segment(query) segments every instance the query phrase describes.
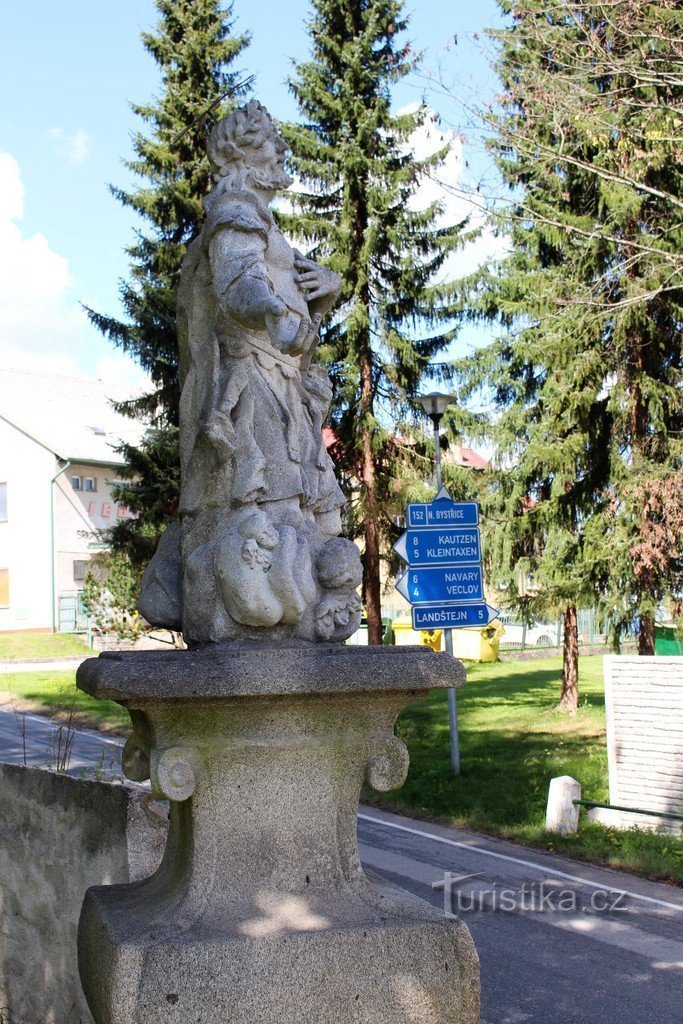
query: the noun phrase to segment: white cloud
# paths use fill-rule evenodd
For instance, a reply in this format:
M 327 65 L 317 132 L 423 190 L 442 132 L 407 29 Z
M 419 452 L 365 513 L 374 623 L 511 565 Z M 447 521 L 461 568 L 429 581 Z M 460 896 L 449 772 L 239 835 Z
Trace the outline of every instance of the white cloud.
M 18 163 L 10 154 L 0 152 L 0 345 L 3 350 L 22 350 L 33 347 L 41 340 L 47 354 L 60 348 L 69 352 L 69 342 L 82 323 L 83 315 L 78 304 L 66 301 L 70 278 L 67 260 L 53 250 L 40 232 L 25 238 L 21 229 L 24 190 Z
M 486 224 L 482 200 L 476 193 L 470 194 L 462 181 L 465 162 L 464 144 L 460 136 L 451 131 L 443 131 L 439 128 L 438 115 L 428 117 L 411 137 L 410 147 L 417 159 L 425 159 L 446 145 L 450 147 L 444 161 L 424 179 L 412 200 L 411 205 L 416 210 L 424 209 L 431 203 L 436 201 L 442 203 L 443 211 L 438 220 L 438 226 L 448 226 L 469 219 L 464 231 L 470 232 L 481 228 L 481 234 L 450 255 L 443 266 L 440 276 L 441 280 L 448 281 L 467 276 L 489 259 L 501 257 L 509 249 L 506 240 L 495 235 Z M 416 109 L 416 105 L 410 105 L 404 112 Z
M 109 396 L 115 400 L 122 400 L 129 399 L 150 389 L 150 379 L 142 369 L 123 353 L 114 353 L 102 357 L 98 362 L 96 376 L 107 385 Z
M 90 140 L 87 134 L 84 130 L 80 129 L 71 134 L 67 133 L 60 127 L 54 127 L 48 131 L 48 137 L 55 142 L 56 142 L 60 151 L 70 162 L 76 165 L 83 163 L 90 151 Z
M 112 395 L 127 397 L 146 386 L 147 378 L 129 357 L 119 352 L 108 352 L 96 361 L 96 345 L 103 344 L 97 335 L 95 339 L 87 317 L 73 292 L 68 260 L 53 250 L 44 235 L 38 232 L 26 238 L 22 230 L 24 188 L 19 165 L 12 155 L 0 152 L 0 365 L 23 369 L 35 369 L 68 376 L 96 376 L 112 383 Z
M 79 377 L 83 376 L 76 359 L 73 355 L 63 352 L 42 352 L 38 353 L 24 348 L 3 344 L 0 348 L 0 369 L 4 367 L 22 370 L 39 370 L 61 376 Z

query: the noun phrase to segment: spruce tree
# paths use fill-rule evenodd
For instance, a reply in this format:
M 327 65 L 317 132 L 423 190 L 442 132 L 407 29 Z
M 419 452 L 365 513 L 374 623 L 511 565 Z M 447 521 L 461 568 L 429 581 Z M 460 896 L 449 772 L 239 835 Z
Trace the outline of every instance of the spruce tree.
M 399 42 L 408 23 L 397 0 L 313 0 L 310 26 L 311 59 L 296 65 L 291 86 L 305 123 L 285 126 L 285 135 L 292 152 L 291 162 L 301 188 L 292 198 L 294 213 L 282 218 L 285 229 L 306 242 L 314 259 L 324 261 L 342 276 L 341 299 L 330 322 L 324 326 L 319 358 L 330 367 L 335 391 L 330 420 L 336 435 L 337 466 L 356 498 L 347 524 L 351 535 L 363 537 L 364 595 L 371 643 L 381 640 L 380 559 L 388 556 L 398 489 L 404 472 L 413 477 L 414 452 L 401 442 L 395 422 L 405 412 L 407 399 L 416 394 L 425 375 L 440 372 L 435 360 L 452 339 L 452 289 L 434 280 L 458 239 L 458 228 L 437 227 L 438 203 L 419 211 L 411 203 L 422 177 L 444 160 L 445 148 L 422 161 L 410 152 L 409 139 L 429 114 L 425 109 L 399 115 L 391 111 L 391 88 L 414 67 L 410 44 Z
M 129 191 L 113 187 L 111 191 L 124 206 L 134 211 L 144 222 L 129 250 L 130 276 L 119 285 L 125 316 L 124 320 L 88 310 L 91 321 L 117 346 L 130 355 L 151 376 L 152 390 L 116 406 L 125 415 L 143 418 L 151 425 L 140 445 L 125 445 L 120 449 L 128 464 L 114 498 L 128 506 L 136 517 L 116 523 L 110 539 L 115 549 L 127 552 L 137 564 L 150 559 L 166 521 L 177 512 L 179 489 L 178 426 L 179 387 L 175 313 L 180 268 L 187 245 L 198 231 L 203 214 L 202 200 L 210 186 L 210 169 L 206 151 L 206 133 L 216 120 L 225 115 L 249 89 L 243 73 L 236 65 L 249 40 L 246 34 L 233 34 L 232 2 L 222 6 L 220 0 L 155 0 L 159 18 L 155 32 L 142 32 L 142 43 L 160 68 L 162 89 L 158 99 L 148 104 L 132 104 L 133 110 L 147 128 L 134 134 L 135 158 L 123 162 L 142 182 Z
M 675 1 L 608 3 L 501 1 L 513 24 L 494 34 L 500 42 L 498 69 L 504 88 L 502 113 L 493 123 L 493 146 L 503 178 L 513 190 L 511 203 L 497 218 L 511 240 L 511 255 L 471 280 L 471 315 L 500 322 L 503 334 L 463 370 L 470 388 L 491 387 L 499 412 L 495 428 L 501 464 L 501 555 L 508 570 L 520 557 L 529 559 L 547 600 L 564 595 L 567 627 L 573 624 L 572 604 L 599 598 L 618 626 L 640 617 L 640 653 L 653 653 L 654 613 L 660 601 L 677 587 L 677 556 L 681 548 L 680 518 L 660 499 L 663 493 L 677 494 L 680 510 L 683 409 L 681 211 L 683 161 L 679 144 L 683 97 L 679 71 L 683 15 Z M 567 674 L 575 680 L 575 667 L 565 660 L 563 703 L 567 706 Z M 576 663 L 575 641 L 564 653 Z

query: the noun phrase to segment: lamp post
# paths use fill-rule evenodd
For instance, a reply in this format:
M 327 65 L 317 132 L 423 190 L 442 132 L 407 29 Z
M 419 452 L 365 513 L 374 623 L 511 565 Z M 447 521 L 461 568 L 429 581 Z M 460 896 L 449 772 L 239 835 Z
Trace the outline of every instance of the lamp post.
M 432 392 L 422 396 L 417 396 L 416 400 L 432 423 L 434 431 L 436 482 L 437 495 L 441 489 L 442 485 L 442 476 L 439 431 L 441 420 L 447 408 L 455 399 L 453 395 L 436 392 Z M 456 692 L 454 688 L 448 688 L 448 701 L 451 763 L 454 774 L 460 774 L 460 759 L 458 729 Z M 452 657 L 453 653 L 452 633 L 451 629 L 444 629 L 444 643 L 446 653 Z

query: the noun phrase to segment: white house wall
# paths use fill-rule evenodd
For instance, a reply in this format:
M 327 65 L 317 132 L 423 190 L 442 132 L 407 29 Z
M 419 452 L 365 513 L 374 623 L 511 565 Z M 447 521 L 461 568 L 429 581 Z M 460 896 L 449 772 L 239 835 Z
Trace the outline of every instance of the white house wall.
M 0 610 L 0 631 L 33 629 L 48 627 L 51 622 L 50 579 L 50 533 L 49 482 L 55 471 L 56 460 L 52 453 L 0 418 L 0 482 L 7 482 L 7 522 L 0 523 L 0 567 L 9 569 L 9 608 Z
M 122 513 L 112 499 L 111 491 L 117 470 L 112 467 L 74 463 L 51 484 L 61 465 L 53 453 L 4 420 L 0 418 L 0 483 L 7 483 L 8 521 L 0 523 L 0 567 L 9 569 L 9 608 L 0 609 L 0 632 L 18 630 L 43 630 L 52 628 L 52 563 L 50 513 L 50 492 L 53 487 L 55 534 L 55 616 L 57 622 L 59 596 L 76 593 L 84 584 L 74 578 L 74 562 L 90 560 L 102 546 L 97 531 L 113 525 Z M 73 491 L 72 478 L 75 474 L 81 478 L 90 477 L 97 479 L 97 491 Z
M 57 480 L 55 486 L 56 562 L 57 595 L 72 594 L 82 588 L 83 584 L 74 579 L 74 562 L 82 560 L 88 561 L 104 546 L 98 532 L 116 523 L 119 510 L 111 495 L 112 486 L 116 477 L 116 470 L 110 467 L 94 466 L 75 462 Z M 73 490 L 71 479 L 77 475 L 83 484 L 86 477 L 96 479 L 97 491 Z

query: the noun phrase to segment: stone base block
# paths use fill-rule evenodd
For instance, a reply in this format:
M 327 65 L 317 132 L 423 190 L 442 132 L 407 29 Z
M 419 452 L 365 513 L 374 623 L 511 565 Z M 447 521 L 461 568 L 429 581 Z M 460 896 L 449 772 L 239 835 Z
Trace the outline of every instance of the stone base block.
M 230 935 L 202 935 L 201 929 L 154 940 L 154 926 L 131 938 L 128 914 L 121 915 L 122 887 L 92 889 L 88 894 L 81 919 L 81 973 L 88 986 L 87 997 L 97 1020 L 120 1024 L 283 1024 L 476 1024 L 479 1019 L 478 958 L 469 932 L 462 922 L 440 919 L 430 906 L 381 881 L 373 886 L 376 900 L 387 899 L 401 909 L 401 916 L 381 915 L 368 906 L 367 920 L 336 926 L 301 900 L 272 897 L 254 909 L 253 919 L 242 922 Z

